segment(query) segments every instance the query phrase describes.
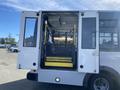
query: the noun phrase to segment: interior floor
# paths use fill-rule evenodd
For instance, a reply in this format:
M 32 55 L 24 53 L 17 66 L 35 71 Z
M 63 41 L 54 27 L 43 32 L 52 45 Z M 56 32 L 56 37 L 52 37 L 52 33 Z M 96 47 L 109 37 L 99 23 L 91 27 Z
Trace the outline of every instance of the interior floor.
M 42 16 L 43 17 L 42 24 L 42 34 L 44 38 L 43 39 L 42 58 L 42 65 L 45 69 L 45 67 L 50 68 L 50 67 L 55 68 L 53 67 L 60 68 L 75 68 L 77 59 L 76 57 L 77 53 L 77 39 L 78 23 L 78 13 L 43 13 Z

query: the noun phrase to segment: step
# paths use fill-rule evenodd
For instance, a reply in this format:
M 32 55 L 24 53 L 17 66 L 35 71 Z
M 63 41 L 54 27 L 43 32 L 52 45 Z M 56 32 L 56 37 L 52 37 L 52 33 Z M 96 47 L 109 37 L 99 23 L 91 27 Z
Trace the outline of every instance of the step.
M 53 62 L 72 62 L 72 58 L 70 57 L 46 57 L 46 61 Z
M 45 66 L 52 67 L 64 67 L 73 68 L 73 63 L 65 62 L 50 62 L 46 61 L 45 64 Z

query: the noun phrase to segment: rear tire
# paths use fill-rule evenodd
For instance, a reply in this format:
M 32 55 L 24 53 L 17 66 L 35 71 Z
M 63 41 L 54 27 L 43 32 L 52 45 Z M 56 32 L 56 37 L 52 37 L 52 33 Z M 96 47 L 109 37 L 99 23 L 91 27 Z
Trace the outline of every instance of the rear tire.
M 101 74 L 97 74 L 92 76 L 91 77 L 89 81 L 88 86 L 90 90 L 116 90 L 116 86 L 115 82 L 109 74 L 103 73 L 99 73 Z

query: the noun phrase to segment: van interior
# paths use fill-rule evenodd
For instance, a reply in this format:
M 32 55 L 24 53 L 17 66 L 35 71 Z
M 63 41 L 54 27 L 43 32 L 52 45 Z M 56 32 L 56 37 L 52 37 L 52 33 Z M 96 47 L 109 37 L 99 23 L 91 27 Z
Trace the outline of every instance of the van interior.
M 42 20 L 41 27 L 42 25 L 41 31 L 41 35 L 42 43 L 41 41 L 42 46 L 41 64 L 41 68 L 60 69 L 76 69 L 77 57 L 77 44 L 78 20 L 78 12 L 47 12 L 43 12 L 42 15 Z

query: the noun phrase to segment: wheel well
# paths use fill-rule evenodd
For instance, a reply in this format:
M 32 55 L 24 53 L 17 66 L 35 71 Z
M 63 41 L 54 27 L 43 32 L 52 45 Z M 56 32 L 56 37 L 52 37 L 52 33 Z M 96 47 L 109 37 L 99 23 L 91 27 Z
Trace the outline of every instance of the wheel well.
M 104 66 L 100 67 L 100 72 L 98 73 L 104 73 L 111 76 L 112 79 L 117 81 L 117 82 L 120 86 L 120 74 L 116 71 L 114 69 L 107 67 Z M 87 73 L 84 78 L 83 84 L 86 88 L 88 85 L 88 83 L 91 77 L 97 74 L 93 74 Z M 118 79 L 119 79 L 119 80 L 118 81 Z

